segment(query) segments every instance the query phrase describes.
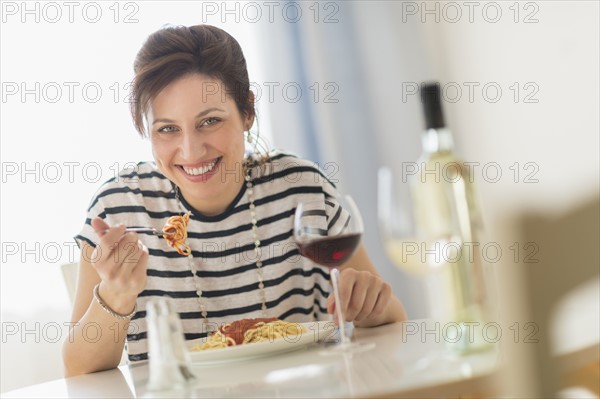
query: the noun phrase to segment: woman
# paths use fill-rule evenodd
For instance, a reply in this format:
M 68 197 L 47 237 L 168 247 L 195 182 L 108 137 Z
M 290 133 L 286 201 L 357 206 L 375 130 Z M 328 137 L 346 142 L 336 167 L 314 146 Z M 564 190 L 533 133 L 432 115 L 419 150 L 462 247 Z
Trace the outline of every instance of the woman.
M 256 143 L 249 132 L 254 122 L 254 97 L 250 89 L 245 59 L 238 43 L 227 33 L 215 27 L 203 26 L 165 28 L 151 35 L 138 54 L 134 66 L 132 113 L 137 130 L 151 141 L 155 163 L 140 163 L 135 170 L 127 170 L 101 187 L 90 204 L 86 224 L 76 238 L 81 248 L 79 280 L 72 318 L 75 326 L 63 350 L 67 376 L 118 367 L 126 338 L 129 361 L 140 361 L 148 358 L 146 315 L 146 303 L 155 296 L 169 296 L 181 318 L 186 339 L 202 338 L 208 333 L 207 326 L 231 322 L 241 318 L 272 317 L 301 322 L 327 318 L 337 305 L 327 293 L 329 284 L 327 271 L 299 255 L 292 236 L 293 213 L 299 201 L 319 200 L 323 205 L 321 228 L 335 229 L 343 221 L 335 215 L 341 210 L 335 201 L 336 189 L 313 164 L 282 152 L 246 155 L 244 142 Z M 341 269 L 342 306 L 347 319 L 360 328 L 405 320 L 404 308 L 379 275 L 361 246 Z M 125 226 L 148 226 L 161 230 L 170 216 L 190 214 L 187 243 L 192 249 L 192 256 L 180 256 L 162 237 L 125 232 Z

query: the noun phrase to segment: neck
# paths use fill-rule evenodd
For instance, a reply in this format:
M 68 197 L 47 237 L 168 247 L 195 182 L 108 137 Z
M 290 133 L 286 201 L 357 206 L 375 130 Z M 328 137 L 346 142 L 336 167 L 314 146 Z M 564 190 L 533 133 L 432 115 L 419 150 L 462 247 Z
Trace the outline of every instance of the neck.
M 234 179 L 234 184 L 227 184 L 226 189 L 218 195 L 213 195 L 207 198 L 198 198 L 187 195 L 179 189 L 179 187 L 176 188 L 176 194 L 184 199 L 188 206 L 192 208 L 195 212 L 205 216 L 214 216 L 222 214 L 225 210 L 229 208 L 240 192 L 240 191 L 245 183 L 245 177 L 248 173 L 246 167 L 242 167 L 242 172 L 229 175 L 229 178 Z
M 189 196 L 187 196 L 177 187 L 177 192 L 194 211 L 205 216 L 215 216 L 223 213 L 232 203 L 237 196 L 245 181 L 241 180 L 239 184 L 231 185 L 227 191 L 221 195 L 217 196 L 214 198 L 203 200 L 194 199 L 190 200 Z
M 422 135 L 422 144 L 424 151 L 429 153 L 438 152 L 448 152 L 453 150 L 453 142 L 451 132 L 447 128 L 443 127 L 442 128 L 430 129 L 426 130 Z

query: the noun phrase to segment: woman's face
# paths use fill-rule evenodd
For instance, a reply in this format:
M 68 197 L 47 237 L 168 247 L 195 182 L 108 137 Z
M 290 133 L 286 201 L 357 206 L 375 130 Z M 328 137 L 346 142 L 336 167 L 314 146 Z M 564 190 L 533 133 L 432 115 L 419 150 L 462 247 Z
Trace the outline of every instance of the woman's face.
M 233 98 L 226 94 L 227 90 L 221 81 L 199 74 L 192 74 L 176 80 L 162 90 L 151 102 L 148 114 L 148 119 L 153 155 L 159 170 L 179 187 L 186 200 L 197 210 L 208 215 L 220 214 L 233 200 L 243 184 L 242 166 L 245 148 L 243 132 L 251 127 L 253 120 L 252 116 L 243 119 Z

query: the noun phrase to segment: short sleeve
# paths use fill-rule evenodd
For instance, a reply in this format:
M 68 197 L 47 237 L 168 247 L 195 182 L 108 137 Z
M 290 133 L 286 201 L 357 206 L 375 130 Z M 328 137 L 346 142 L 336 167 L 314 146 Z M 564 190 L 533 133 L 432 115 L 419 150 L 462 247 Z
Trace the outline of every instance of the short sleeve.
M 107 183 L 105 183 L 94 195 L 88 206 L 86 218 L 82 227 L 78 234 L 74 238 L 80 250 L 85 242 L 92 247 L 96 247 L 99 237 L 91 225 L 91 220 L 97 217 L 104 219 L 105 217 L 104 206 L 102 202 L 102 197 L 106 190 Z
M 333 183 L 323 175 L 322 184 L 323 191 L 325 198 L 325 208 L 327 224 L 327 229 L 328 235 L 337 235 L 348 224 L 350 216 L 348 212 L 340 205 L 339 199 L 341 195 Z
M 122 213 L 116 216 L 116 210 L 124 206 L 130 206 L 135 205 L 133 198 L 135 197 L 134 193 L 140 192 L 140 178 L 145 175 L 152 176 L 152 170 L 147 163 L 142 162 L 133 167 L 125 168 L 119 172 L 118 176 L 108 180 L 99 188 L 92 198 L 88 206 L 87 211 L 86 218 L 80 231 L 74 238 L 80 249 L 85 242 L 93 247 L 95 247 L 99 241 L 99 237 L 91 225 L 91 221 L 95 218 L 99 218 L 104 220 L 110 225 L 121 223 L 128 224 L 127 215 Z
M 327 229 L 328 235 L 336 235 L 340 233 L 340 231 L 348 225 L 350 217 L 350 215 L 340 204 L 337 197 L 331 197 L 325 196 L 325 207 L 327 218 Z

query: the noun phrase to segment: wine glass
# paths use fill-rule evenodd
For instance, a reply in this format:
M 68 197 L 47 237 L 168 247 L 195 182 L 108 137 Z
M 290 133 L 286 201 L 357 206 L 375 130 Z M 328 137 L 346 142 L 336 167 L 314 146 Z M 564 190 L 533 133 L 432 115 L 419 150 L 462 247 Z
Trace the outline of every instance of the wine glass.
M 377 199 L 379 226 L 383 240 L 383 244 L 387 255 L 394 265 L 408 274 L 422 281 L 426 292 L 425 299 L 427 303 L 427 318 L 438 321 L 443 314 L 444 296 L 436 292 L 435 275 L 436 264 L 429 263 L 437 258 L 434 254 L 422 260 L 423 250 L 426 243 L 419 237 L 415 221 L 415 210 L 408 180 L 401 181 L 400 176 L 389 168 L 383 167 L 378 170 L 378 192 Z M 455 358 L 445 351 L 441 352 L 435 348 L 429 348 L 425 355 L 412 364 L 411 368 L 406 371 L 408 376 L 412 373 L 421 373 L 425 370 L 433 370 L 437 364 L 451 364 Z
M 423 282 L 426 293 L 427 311 L 427 317 L 438 320 L 443 320 L 454 311 L 451 306 L 456 302 L 452 296 L 448 284 L 442 284 L 443 276 L 451 269 L 445 263 L 439 245 L 428 241 L 418 230 L 415 218 L 417 209 L 414 205 L 410 184 L 406 179 L 402 180 L 400 174 L 387 167 L 381 167 L 378 172 L 378 219 L 384 247 L 387 255 L 395 266 Z
M 416 209 L 409 183 L 401 173 L 395 173 L 387 167 L 381 167 L 378 173 L 378 219 L 385 249 L 388 256 L 396 266 L 409 274 L 422 279 L 425 285 L 426 299 L 428 303 L 428 318 L 446 323 L 444 327 L 454 325 L 460 326 L 453 336 L 445 337 L 445 346 L 449 356 L 489 349 L 489 345 L 482 339 L 483 335 L 480 331 L 470 330 L 467 322 L 475 321 L 479 327 L 482 319 L 477 308 L 471 305 L 472 290 L 469 281 L 465 280 L 460 268 L 467 270 L 467 256 L 462 253 L 465 249 L 457 228 L 451 228 L 456 221 L 444 219 L 434 212 L 440 201 L 447 201 L 443 191 L 430 190 L 420 197 L 420 207 Z M 415 217 L 421 221 L 428 220 L 427 228 L 436 233 L 436 239 L 419 230 Z
M 426 265 L 421 260 L 419 250 L 420 246 L 414 221 L 414 212 L 411 195 L 408 184 L 398 184 L 397 178 L 389 168 L 383 167 L 378 170 L 378 213 L 379 225 L 383 238 L 384 247 L 388 256 L 396 266 L 411 275 L 421 278 L 425 277 L 428 271 Z
M 299 248 L 301 255 L 308 258 L 317 264 L 329 268 L 331 284 L 336 305 L 335 314 L 337 319 L 340 336 L 340 341 L 333 348 L 346 351 L 368 349 L 367 345 L 351 342 L 346 332 L 344 315 L 340 305 L 341 303 L 339 288 L 340 273 L 338 267 L 342 265 L 352 256 L 359 244 L 364 229 L 361 215 L 354 201 L 350 195 L 344 195 L 333 200 L 311 201 L 298 203 L 295 213 L 294 224 L 294 238 Z M 327 219 L 328 210 L 331 217 Z

